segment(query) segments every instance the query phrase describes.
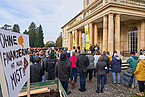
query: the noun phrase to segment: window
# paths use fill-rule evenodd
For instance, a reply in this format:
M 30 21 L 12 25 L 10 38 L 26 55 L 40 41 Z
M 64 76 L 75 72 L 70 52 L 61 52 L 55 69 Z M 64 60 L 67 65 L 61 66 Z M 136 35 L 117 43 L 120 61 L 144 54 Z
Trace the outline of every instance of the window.
M 87 5 L 89 5 L 89 0 L 87 0 Z
M 137 53 L 137 49 L 138 39 L 138 31 L 137 27 L 133 27 L 129 29 L 128 34 L 128 51 L 133 51 Z

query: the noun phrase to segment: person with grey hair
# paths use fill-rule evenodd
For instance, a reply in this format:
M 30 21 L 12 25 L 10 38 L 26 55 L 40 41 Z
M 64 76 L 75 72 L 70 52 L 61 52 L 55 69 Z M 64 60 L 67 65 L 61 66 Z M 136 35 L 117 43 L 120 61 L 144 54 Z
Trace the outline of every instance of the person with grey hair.
M 86 80 L 87 68 L 89 65 L 89 60 L 87 56 L 86 55 L 84 50 L 81 50 L 81 53 L 79 57 L 77 58 L 76 65 L 79 69 L 80 83 L 80 89 L 77 89 L 82 92 L 86 91 L 86 87 L 85 89 L 86 85 Z
M 107 63 L 107 68 L 105 76 L 105 82 L 104 82 L 106 86 L 107 82 L 107 75 L 109 72 L 109 68 L 110 60 L 108 56 L 106 55 L 106 51 L 103 51 L 102 55 L 100 56 L 103 56 L 104 61 L 103 59 L 103 61 Z

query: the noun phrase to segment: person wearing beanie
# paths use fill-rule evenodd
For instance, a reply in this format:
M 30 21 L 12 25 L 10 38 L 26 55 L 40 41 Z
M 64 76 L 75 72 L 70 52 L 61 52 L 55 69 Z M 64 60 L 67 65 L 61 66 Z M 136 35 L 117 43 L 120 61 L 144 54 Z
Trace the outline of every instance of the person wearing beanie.
M 142 96 L 144 96 L 144 90 L 145 84 L 144 86 L 145 76 L 145 56 L 142 56 L 142 54 L 139 58 L 139 63 L 138 61 L 137 67 L 134 73 L 136 76 L 136 80 L 138 81 L 139 85 L 139 91 L 141 92 L 137 93 L 137 95 Z
M 122 62 L 121 57 L 120 59 L 117 53 L 116 54 L 115 52 L 114 57 L 111 62 L 111 68 L 113 79 L 113 83 L 116 84 L 116 76 L 117 74 L 117 79 L 119 85 L 120 83 L 120 78 L 121 66 Z
M 134 54 L 136 53 L 132 51 L 131 53 L 130 51 L 130 56 L 128 60 L 127 59 L 127 63 L 129 63 L 129 67 L 132 67 L 133 69 L 133 74 L 135 71 L 137 66 L 138 60 L 139 58 Z M 131 87 L 133 87 L 131 88 L 137 87 L 137 83 L 136 76 L 134 73 L 133 78 L 133 82 Z

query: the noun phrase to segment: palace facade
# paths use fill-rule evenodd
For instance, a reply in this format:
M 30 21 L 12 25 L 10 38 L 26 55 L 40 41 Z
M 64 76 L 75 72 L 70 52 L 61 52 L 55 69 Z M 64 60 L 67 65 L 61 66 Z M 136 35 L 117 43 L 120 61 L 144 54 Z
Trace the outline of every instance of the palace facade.
M 87 46 L 91 44 L 92 45 L 98 44 L 100 48 L 101 51 L 105 50 L 106 51 L 110 51 L 111 55 L 115 50 L 119 53 L 123 52 L 124 51 L 134 51 L 139 54 L 141 48 L 145 50 L 145 0 L 83 0 L 83 10 L 77 15 L 62 27 L 63 45 L 63 47 L 68 47 L 69 50 L 71 50 L 73 46 L 80 46 L 81 48 L 85 47 L 88 48 Z

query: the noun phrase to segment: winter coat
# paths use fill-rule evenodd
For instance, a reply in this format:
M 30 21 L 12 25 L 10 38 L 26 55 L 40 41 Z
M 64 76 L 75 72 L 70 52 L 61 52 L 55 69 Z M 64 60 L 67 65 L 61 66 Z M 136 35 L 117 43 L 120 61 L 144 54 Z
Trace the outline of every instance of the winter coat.
M 36 82 L 41 82 L 42 81 L 42 77 L 44 74 L 44 72 L 41 66 L 41 63 L 37 63 L 30 66 L 30 81 L 31 83 Z
M 103 61 L 99 60 L 98 61 L 96 65 L 96 69 L 97 75 L 105 75 L 106 73 L 105 67 L 107 66 L 107 63 Z
M 108 65 L 109 67 L 110 61 L 109 57 L 104 54 L 100 55 L 103 56 L 104 60 L 103 61 L 107 63 L 107 67 Z
M 85 73 L 86 71 L 87 73 L 87 68 L 89 65 L 89 60 L 87 56 L 85 55 L 87 54 L 79 54 L 81 55 L 77 58 L 76 65 L 78 68 L 79 66 L 79 72 Z
M 127 63 L 129 63 L 129 66 L 133 68 L 133 72 L 135 72 L 137 65 L 138 61 L 138 57 L 136 56 L 132 56 L 128 58 L 130 59 L 127 60 Z
M 118 57 L 114 57 L 111 62 L 111 71 L 116 73 L 120 73 L 121 71 L 121 66 L 122 62 L 120 58 Z
M 61 60 L 57 61 L 55 69 L 55 76 L 61 81 L 68 82 L 70 77 L 71 77 L 72 73 L 72 66 L 71 62 L 67 59 L 67 57 L 66 53 L 62 52 L 64 53 L 61 53 L 60 59 Z
M 55 67 L 57 60 L 52 52 L 49 56 L 49 59 L 47 59 L 46 64 L 46 71 L 48 74 L 47 79 L 50 80 L 51 80 L 52 77 L 54 80 L 55 76 Z
M 76 67 L 75 61 L 76 63 L 77 57 L 74 55 L 70 57 L 69 60 L 71 61 L 72 65 L 72 67 Z
M 91 55 L 87 55 L 87 56 L 89 60 L 89 67 L 88 65 L 87 69 L 94 69 L 94 62 L 95 58 Z
M 137 65 L 136 71 L 133 73 L 136 74 L 136 79 L 139 81 L 145 81 L 145 61 L 142 60 L 140 61 L 139 62 Z
M 94 61 L 94 68 L 96 68 L 96 65 L 99 59 L 99 57 L 102 55 L 94 55 L 95 60 Z

